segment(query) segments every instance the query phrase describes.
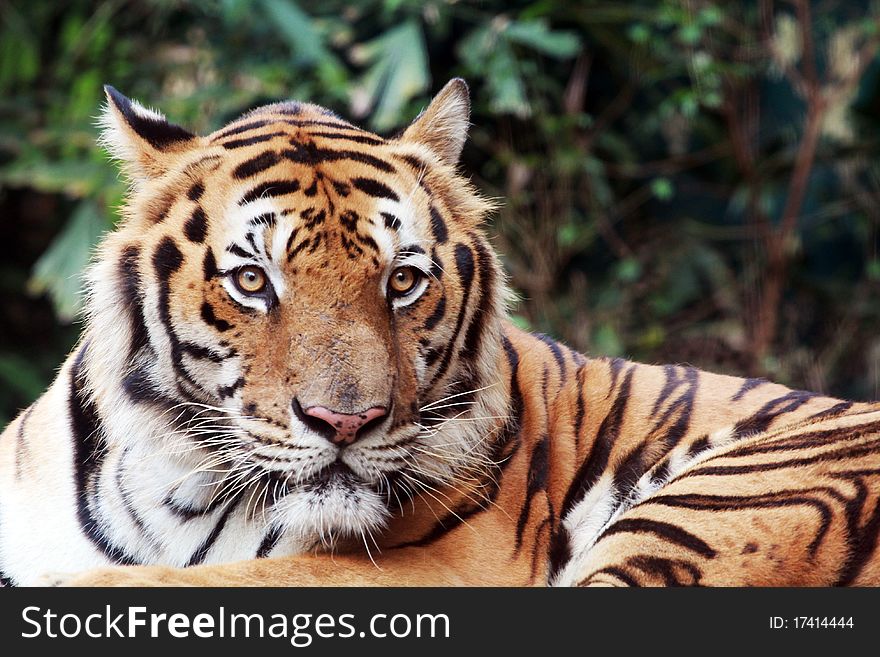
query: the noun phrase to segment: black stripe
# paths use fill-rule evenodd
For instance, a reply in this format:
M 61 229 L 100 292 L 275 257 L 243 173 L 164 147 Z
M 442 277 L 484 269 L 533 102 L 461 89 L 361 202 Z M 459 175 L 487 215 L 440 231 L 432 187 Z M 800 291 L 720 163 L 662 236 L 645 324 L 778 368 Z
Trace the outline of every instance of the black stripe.
M 862 456 L 871 455 L 880 452 L 880 441 L 873 441 L 868 444 L 826 452 L 810 457 L 790 459 L 778 462 L 762 463 L 738 466 L 705 466 L 690 470 L 681 475 L 681 478 L 698 476 L 747 474 L 777 470 L 815 464 L 819 462 L 843 461 Z M 732 451 L 718 456 L 726 458 L 732 456 Z M 849 438 L 859 437 L 866 432 L 860 432 L 854 436 L 850 433 Z
M 248 232 L 245 236 L 246 240 L 252 248 L 255 253 L 259 253 L 261 250 L 258 246 L 255 240 L 255 236 L 254 236 L 253 232 Z
M 816 397 L 821 396 L 816 393 L 805 391 L 791 391 L 786 394 L 767 402 L 753 415 L 738 422 L 734 428 L 734 434 L 738 436 L 748 434 L 755 434 L 764 432 L 776 418 L 796 410 Z
M 613 483 L 615 490 L 622 491 L 631 491 L 640 478 L 650 466 L 654 459 L 649 456 L 648 448 L 653 446 L 653 442 L 650 438 L 643 441 L 629 452 L 617 466 L 614 472 Z
M 834 405 L 823 411 L 821 411 L 809 416 L 808 420 L 815 420 L 838 416 L 844 413 L 851 408 L 855 404 L 851 401 L 844 401 Z
M 690 420 L 699 387 L 700 371 L 695 368 L 688 367 L 683 369 L 682 375 L 669 390 L 673 390 L 683 384 L 687 386 L 684 392 L 673 402 L 668 407 L 654 425 L 649 435 L 649 441 L 655 441 L 663 444 L 663 449 L 667 452 L 677 445 L 686 434 L 690 426 Z M 667 426 L 667 424 L 674 415 L 677 419 Z M 665 427 L 665 432 L 662 437 L 657 434 Z
M 280 180 L 268 181 L 255 186 L 244 194 L 238 202 L 239 206 L 261 198 L 276 197 L 297 192 L 300 188 L 299 180 L 294 179 L 289 180 Z
M 326 210 L 311 207 L 304 209 L 301 213 L 301 219 L 304 220 L 304 228 L 311 229 L 321 224 L 326 220 L 327 214 Z M 340 222 L 345 226 L 352 226 L 356 227 L 357 221 L 357 217 L 356 213 L 349 211 L 341 213 Z
M 232 512 L 237 508 L 241 501 L 240 499 L 234 503 L 231 503 L 226 509 L 222 511 L 219 519 L 210 533 L 189 559 L 185 567 L 190 567 L 203 563 L 209 551 L 214 544 L 224 528 L 227 521 Z
M 161 241 L 154 252 L 153 259 L 153 264 L 157 275 L 161 284 L 168 285 L 170 281 L 170 277 L 179 270 L 183 263 L 183 255 L 172 238 L 166 235 Z
M 156 541 L 149 531 L 147 525 L 142 517 L 136 510 L 131 493 L 125 486 L 123 477 L 124 473 L 125 462 L 130 453 L 130 448 L 125 448 L 116 467 L 114 479 L 115 487 L 122 500 L 124 509 L 133 523 L 140 531 L 142 539 L 148 542 L 153 549 L 159 548 Z
M 811 494 L 827 494 L 839 501 L 841 496 L 833 489 L 825 487 L 797 490 L 780 491 L 757 495 L 708 495 L 704 494 L 656 495 L 649 498 L 642 504 L 712 511 L 739 511 L 743 509 L 772 509 L 796 506 L 809 506 L 816 510 L 822 518 L 815 536 L 808 546 L 811 556 L 815 555 L 830 527 L 834 514 L 828 503 L 807 496 Z
M 137 262 L 140 256 L 140 249 L 136 246 L 128 246 L 124 250 L 119 263 L 118 271 L 122 304 L 128 313 L 131 333 L 129 348 L 128 359 L 131 363 L 139 352 L 150 344 L 141 297 L 142 282 L 140 273 L 137 266 Z
M 241 125 L 228 128 L 216 135 L 212 141 L 216 141 L 231 136 L 235 135 L 267 125 L 271 121 L 263 120 L 256 120 Z
M 847 441 L 852 438 L 857 438 L 874 430 L 880 430 L 880 422 L 874 422 L 850 427 L 840 427 L 834 426 L 822 429 L 813 430 L 806 433 L 797 433 L 780 437 L 767 441 L 754 441 L 718 455 L 718 458 L 770 454 L 776 452 L 791 452 L 796 450 L 817 448 Z
M 708 435 L 703 435 L 692 443 L 689 448 L 686 457 L 689 460 L 705 450 L 709 447 Z
M 432 378 L 430 386 L 432 386 L 443 377 L 450 366 L 454 348 L 460 334 L 468 308 L 474 274 L 474 267 L 473 254 L 470 248 L 464 244 L 458 242 L 455 246 L 455 261 L 463 293 L 455 328 L 451 337 L 445 348 L 441 362 L 437 372 Z
M 350 232 L 356 232 L 359 219 L 359 215 L 351 210 L 347 210 L 340 213 L 339 220 L 342 227 Z M 320 214 L 320 222 L 323 222 L 325 216 L 323 210 Z
M 16 585 L 14 580 L 0 569 L 0 588 L 9 587 L 15 587 Z
M 299 102 L 293 101 L 283 101 L 269 106 L 269 107 L 260 108 L 260 111 L 264 112 L 268 110 L 274 113 L 291 116 L 296 116 L 302 114 L 303 107 Z M 315 110 L 318 110 L 321 114 L 335 116 L 332 112 L 323 108 L 314 107 Z M 283 123 L 290 123 L 293 121 L 288 120 L 284 120 Z
M 272 132 L 234 140 L 231 140 L 222 144 L 224 148 L 229 150 L 246 147 L 256 144 L 265 142 L 277 137 L 286 135 L 288 133 L 282 132 Z
M 731 397 L 731 401 L 739 401 L 749 391 L 762 385 L 769 383 L 766 379 L 760 378 L 749 378 L 744 380 L 738 391 Z
M 284 119 L 280 122 L 296 127 L 311 127 L 315 126 L 363 132 L 360 128 L 342 120 L 332 121 L 326 121 L 305 119 L 301 120 Z M 333 116 L 332 112 L 327 115 Z
M 212 496 L 207 505 L 201 508 L 193 507 L 189 501 L 185 502 L 186 506 L 181 506 L 181 502 L 173 497 L 179 488 L 179 484 L 177 487 L 169 492 L 164 499 L 162 504 L 172 514 L 184 521 L 188 521 L 200 516 L 204 516 L 212 512 L 217 508 L 229 500 L 223 495 Z
M 562 523 L 557 523 L 556 530 L 551 537 L 548 553 L 549 564 L 548 573 L 548 582 L 552 582 L 565 565 L 568 563 L 572 556 L 569 532 Z
M 199 200 L 203 194 L 205 190 L 204 184 L 202 182 L 198 181 L 191 186 L 187 192 L 188 199 L 195 202 Z
M 232 172 L 233 177 L 237 179 L 244 179 L 255 175 L 276 165 L 280 160 L 279 154 L 274 151 L 266 151 L 253 157 L 238 165 Z
M 630 390 L 635 366 L 631 366 L 622 382 L 607 416 L 603 419 L 588 458 L 579 467 L 565 496 L 560 513 L 560 518 L 565 518 L 570 511 L 583 499 L 602 474 L 606 471 L 611 451 L 619 435 L 630 397 Z
M 136 559 L 109 541 L 92 512 L 91 501 L 96 491 L 96 479 L 103 465 L 106 450 L 102 437 L 101 420 L 94 402 L 82 388 L 83 364 L 88 345 L 84 344 L 80 349 L 71 367 L 68 388 L 68 412 L 72 441 L 72 459 L 76 489 L 77 517 L 83 532 L 93 545 L 112 562 L 126 565 L 137 563 Z
M 630 519 L 624 518 L 613 523 L 597 540 L 597 544 L 608 537 L 623 533 L 644 534 L 653 534 L 669 542 L 696 553 L 706 558 L 714 558 L 717 553 L 703 540 L 678 526 L 664 522 L 641 518 Z
M 399 201 L 398 195 L 392 190 L 384 184 L 376 180 L 368 178 L 358 177 L 351 180 L 355 188 L 368 195 L 375 198 L 386 198 L 395 201 Z
M 381 212 L 384 222 L 386 228 L 397 231 L 401 229 L 402 225 L 399 219 L 395 216 L 389 213 L 385 212 Z
M 287 260 L 288 263 L 292 261 L 301 251 L 308 247 L 311 243 L 311 238 L 307 237 L 295 246 L 292 250 L 288 251 Z M 342 240 L 345 241 L 344 235 Z
M 273 212 L 266 212 L 253 218 L 248 221 L 248 227 L 254 227 L 259 226 L 270 227 L 275 225 L 277 221 L 277 215 Z
M 548 345 L 557 363 L 560 375 L 560 380 L 564 381 L 566 377 L 566 365 L 560 344 L 552 338 L 542 333 L 536 333 L 533 335 L 543 342 Z
M 209 281 L 218 276 L 219 272 L 217 266 L 215 257 L 212 249 L 208 246 L 203 261 L 203 276 L 205 281 Z
M 430 207 L 430 216 L 432 232 L 437 243 L 442 244 L 448 241 L 448 230 L 445 222 L 442 216 L 433 203 Z
M 239 389 L 243 388 L 245 384 L 245 380 L 243 377 L 239 377 L 235 382 L 228 386 L 222 386 L 218 388 L 217 395 L 220 399 L 227 399 L 234 396 Z
M 268 556 L 271 551 L 277 544 L 283 535 L 283 531 L 278 525 L 273 525 L 264 537 L 255 555 L 255 558 L 264 558 Z
M 664 365 L 663 368 L 665 381 L 660 393 L 656 399 L 651 412 L 652 417 L 657 413 L 662 405 L 677 388 L 685 383 L 685 374 L 679 375 L 679 368 L 674 365 Z
M 164 192 L 155 199 L 148 203 L 146 210 L 146 215 L 153 224 L 157 224 L 162 222 L 166 219 L 175 203 L 179 198 L 177 190 Z
M 585 415 L 585 406 L 584 391 L 587 372 L 586 363 L 577 369 L 576 378 L 576 393 L 577 395 L 574 433 L 576 454 L 579 448 Z
M 170 309 L 171 276 L 179 270 L 183 263 L 183 256 L 175 242 L 170 236 L 166 236 L 158 245 L 153 254 L 152 262 L 158 279 L 159 289 L 157 308 L 159 316 L 169 340 L 171 352 L 172 364 L 176 373 L 193 386 L 199 387 L 184 367 L 182 361 L 182 354 L 184 349 L 192 353 L 195 345 L 182 345 L 173 326 Z M 192 400 L 192 395 L 178 386 L 178 392 L 182 397 Z
M 578 587 L 588 586 L 589 584 L 596 576 L 605 574 L 620 580 L 626 585 L 630 587 L 641 587 L 640 583 L 632 576 L 620 567 L 610 566 L 594 572 L 578 583 Z
M 359 143 L 364 143 L 372 145 L 382 145 L 386 143 L 383 139 L 363 134 L 351 134 L 342 132 L 328 131 L 322 132 L 309 132 L 310 137 L 317 137 L 326 139 L 352 141 Z
M 331 183 L 336 193 L 343 197 L 347 197 L 350 193 L 351 189 L 349 185 L 345 183 L 335 180 L 331 180 Z M 331 210 L 332 208 L 332 202 L 331 204 Z
M 628 364 L 627 361 L 621 358 L 614 358 L 607 362 L 609 368 L 611 381 L 610 384 L 609 389 L 606 395 L 606 400 L 613 393 L 616 388 L 619 375 L 622 369 Z
M 848 479 L 856 486 L 856 494 L 853 499 L 846 502 L 845 511 L 847 522 L 847 546 L 849 551 L 848 558 L 844 560 L 845 565 L 835 585 L 840 586 L 847 586 L 852 584 L 875 553 L 877 543 L 880 538 L 880 503 L 875 499 L 873 512 L 868 516 L 867 521 L 863 521 L 865 506 L 868 496 L 868 489 L 863 481 L 852 481 L 852 477 L 861 476 L 852 472 L 849 476 L 841 475 L 842 478 Z M 877 475 L 875 470 L 871 475 Z
M 461 357 L 472 361 L 476 358 L 480 351 L 487 323 L 494 315 L 495 272 L 489 251 L 480 240 L 475 238 L 475 246 L 477 253 L 477 266 L 479 275 L 478 288 L 482 298 L 475 298 L 473 313 L 465 335 Z
M 135 403 L 152 404 L 160 404 L 168 409 L 178 401 L 167 394 L 161 386 L 152 381 L 146 368 L 137 368 L 125 374 L 122 380 L 122 387 L 129 399 Z
M 546 435 L 541 437 L 534 447 L 531 456 L 527 477 L 525 497 L 522 506 L 516 529 L 515 554 L 522 548 L 523 536 L 529 517 L 534 496 L 539 492 L 546 489 L 549 473 L 549 439 Z
M 232 254 L 242 258 L 254 258 L 257 256 L 255 254 L 248 251 L 240 246 L 236 244 L 231 244 L 226 247 L 226 251 Z
M 417 157 L 412 155 L 406 154 L 408 155 L 401 155 L 397 156 L 409 166 L 417 173 L 420 174 L 427 169 L 427 165 L 424 161 Z
M 313 142 L 305 143 L 292 139 L 290 143 L 292 148 L 282 150 L 281 155 L 292 162 L 314 166 L 346 160 L 353 161 L 372 167 L 384 173 L 395 173 L 395 168 L 384 160 L 369 154 L 357 151 L 324 149 L 316 146 Z
M 422 328 L 427 331 L 434 329 L 445 314 L 446 304 L 446 298 L 444 293 L 439 299 L 432 314 L 427 318 Z
M 651 576 L 662 578 L 665 586 L 698 586 L 703 573 L 694 564 L 681 560 L 663 558 L 645 555 L 638 555 L 627 559 L 626 563 L 628 567 L 635 568 Z M 686 572 L 691 578 L 689 582 L 683 582 L 677 577 L 676 569 L 680 569 Z
M 201 207 L 196 207 L 187 221 L 184 226 L 184 232 L 186 236 L 191 242 L 198 243 L 204 242 L 208 228 L 207 217 L 204 211 Z
M 200 312 L 203 321 L 222 333 L 234 327 L 233 325 L 222 319 L 218 319 L 215 314 L 212 306 L 205 300 L 202 304 Z
M 194 357 L 199 359 L 208 360 L 215 363 L 220 363 L 233 356 L 237 353 L 234 349 L 230 349 L 229 353 L 225 354 L 221 354 L 208 347 L 189 342 L 181 342 L 180 345 L 181 350 Z

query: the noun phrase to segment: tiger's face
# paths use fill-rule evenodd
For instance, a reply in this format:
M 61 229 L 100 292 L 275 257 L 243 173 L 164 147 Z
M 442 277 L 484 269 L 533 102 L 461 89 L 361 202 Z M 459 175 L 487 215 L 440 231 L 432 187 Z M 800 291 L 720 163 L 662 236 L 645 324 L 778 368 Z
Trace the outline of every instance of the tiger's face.
M 121 384 L 131 403 L 196 408 L 175 432 L 215 460 L 222 474 L 219 483 L 240 493 L 261 484 L 276 524 L 329 540 L 381 528 L 393 501 L 473 471 L 500 413 L 501 391 L 493 391 L 504 293 L 499 267 L 478 226 L 489 207 L 454 170 L 466 133 L 468 101 L 463 81 L 452 81 L 399 139 L 387 140 L 360 130 L 313 104 L 286 103 L 260 108 L 207 137 L 193 136 L 110 89 L 105 142 L 128 165 L 134 184 L 123 227 L 106 242 L 93 275 L 94 320 L 125 310 L 130 328 Z

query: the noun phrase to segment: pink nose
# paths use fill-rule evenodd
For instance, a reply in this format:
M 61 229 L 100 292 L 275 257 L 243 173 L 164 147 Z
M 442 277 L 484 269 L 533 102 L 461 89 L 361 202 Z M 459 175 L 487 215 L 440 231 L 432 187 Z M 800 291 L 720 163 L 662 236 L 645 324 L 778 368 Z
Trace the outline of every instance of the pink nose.
M 307 415 L 319 419 L 326 423 L 334 432 L 329 439 L 333 443 L 339 445 L 349 445 L 357 439 L 357 435 L 363 426 L 378 418 L 384 417 L 387 413 L 386 407 L 374 407 L 355 414 L 348 414 L 338 413 L 321 406 L 313 406 L 302 410 Z

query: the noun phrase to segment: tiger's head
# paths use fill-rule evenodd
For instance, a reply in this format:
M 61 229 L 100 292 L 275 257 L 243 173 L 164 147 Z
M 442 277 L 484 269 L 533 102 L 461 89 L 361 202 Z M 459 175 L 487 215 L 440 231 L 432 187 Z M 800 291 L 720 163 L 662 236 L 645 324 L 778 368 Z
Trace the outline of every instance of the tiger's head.
M 272 518 L 281 527 L 327 539 L 377 530 L 386 521 L 392 500 L 475 474 L 506 410 L 505 391 L 497 383 L 506 290 L 500 267 L 479 226 L 492 207 L 456 169 L 468 127 L 469 103 L 466 83 L 453 79 L 401 135 L 388 140 L 358 128 L 315 105 L 287 101 L 256 109 L 206 137 L 196 136 L 108 87 L 102 143 L 121 163 L 132 185 L 120 225 L 103 243 L 91 272 L 86 336 L 90 341 L 89 379 L 101 402 L 130 425 L 122 434 L 141 440 L 146 418 L 164 418 L 153 438 L 172 445 L 178 455 L 220 473 L 214 485 L 241 494 L 262 484 Z

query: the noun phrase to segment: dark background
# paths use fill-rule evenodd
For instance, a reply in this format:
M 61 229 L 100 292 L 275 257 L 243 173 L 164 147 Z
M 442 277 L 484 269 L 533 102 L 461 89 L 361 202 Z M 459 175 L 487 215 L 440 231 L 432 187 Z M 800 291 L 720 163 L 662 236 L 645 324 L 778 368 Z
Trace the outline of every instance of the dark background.
M 463 165 L 484 192 L 505 202 L 489 228 L 521 299 L 513 314 L 520 325 L 547 332 L 592 355 L 620 355 L 650 362 L 680 362 L 734 374 L 766 376 L 787 384 L 856 399 L 880 398 L 880 9 L 875 1 L 728 2 L 706 0 L 486 1 L 376 0 L 278 0 L 195 2 L 176 0 L 31 2 L 0 1 L 0 212 L 3 240 L 0 262 L 0 427 L 43 390 L 77 337 L 82 270 L 99 235 L 112 226 L 124 190 L 114 167 L 94 145 L 102 84 L 109 83 L 193 130 L 208 132 L 253 106 L 287 97 L 318 102 L 385 135 L 405 125 L 451 76 L 464 76 L 472 86 L 473 126 Z

